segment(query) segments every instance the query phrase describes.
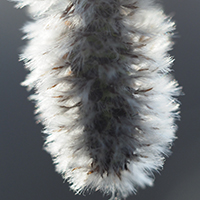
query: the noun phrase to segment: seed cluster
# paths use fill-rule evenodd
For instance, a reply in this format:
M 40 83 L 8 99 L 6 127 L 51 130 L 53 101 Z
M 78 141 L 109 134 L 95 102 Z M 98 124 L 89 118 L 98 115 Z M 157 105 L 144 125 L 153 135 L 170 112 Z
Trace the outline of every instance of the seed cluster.
M 46 136 L 45 148 L 51 155 L 56 166 L 56 171 L 62 174 L 63 178 L 68 180 L 72 189 L 77 193 L 92 189 L 98 190 L 112 195 L 111 199 L 126 197 L 138 188 L 153 184 L 152 172 L 162 168 L 164 160 L 164 155 L 168 154 L 171 145 L 175 137 L 176 126 L 174 122 L 178 115 L 179 102 L 173 97 L 179 95 L 180 89 L 176 81 L 172 79 L 170 73 L 172 60 L 168 53 L 172 46 L 171 38 L 174 30 L 174 23 L 163 13 L 161 8 L 152 0 L 34 0 L 16 0 L 19 6 L 29 6 L 29 11 L 33 16 L 34 21 L 25 26 L 24 31 L 29 42 L 21 56 L 30 72 L 23 84 L 30 89 L 34 88 L 36 93 L 30 98 L 35 101 L 37 118 L 45 127 L 44 132 Z

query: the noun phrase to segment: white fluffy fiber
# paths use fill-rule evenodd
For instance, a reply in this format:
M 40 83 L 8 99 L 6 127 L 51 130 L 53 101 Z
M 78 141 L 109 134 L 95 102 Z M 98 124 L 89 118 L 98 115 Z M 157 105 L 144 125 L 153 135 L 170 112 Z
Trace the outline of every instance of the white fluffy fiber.
M 21 56 L 30 72 L 23 84 L 30 89 L 35 89 L 35 94 L 30 97 L 35 101 L 37 109 L 37 118 L 45 127 L 44 132 L 46 136 L 45 148 L 51 155 L 56 166 L 56 171 L 62 174 L 63 178 L 68 180 L 72 189 L 77 193 L 92 189 L 99 190 L 106 194 L 111 194 L 113 198 L 124 198 L 135 192 L 137 188 L 153 184 L 153 172 L 162 168 L 165 155 L 169 154 L 169 149 L 175 137 L 176 126 L 174 122 L 178 114 L 177 110 L 179 105 L 174 97 L 178 95 L 180 91 L 177 83 L 170 74 L 172 59 L 167 52 L 171 49 L 173 44 L 171 40 L 174 24 L 163 12 L 161 7 L 152 0 L 14 0 L 18 7 L 28 6 L 29 12 L 33 20 L 24 27 L 25 37 L 29 41 Z

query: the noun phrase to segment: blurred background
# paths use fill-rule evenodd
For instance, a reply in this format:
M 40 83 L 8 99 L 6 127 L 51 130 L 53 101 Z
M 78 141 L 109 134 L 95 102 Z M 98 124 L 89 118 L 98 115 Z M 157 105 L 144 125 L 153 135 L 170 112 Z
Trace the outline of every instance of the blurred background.
M 29 95 L 25 89 L 19 85 L 24 79 L 27 73 L 24 69 L 22 62 L 18 62 L 18 56 L 20 49 L 25 43 L 22 39 L 22 34 L 19 29 L 28 19 L 25 13 L 25 9 L 21 10 L 14 9 L 14 4 L 4 0 L 0 0 L 0 200 L 65 200 L 69 199 L 78 200 L 99 200 L 108 199 L 108 197 L 104 197 L 99 193 L 94 193 L 84 196 L 75 196 L 73 192 L 69 190 L 68 183 L 64 183 L 60 175 L 55 172 L 50 155 L 43 150 L 43 138 L 41 134 L 42 126 L 35 123 L 34 116 L 34 104 L 26 100 Z M 161 173 L 156 175 L 156 179 L 154 187 L 149 187 L 144 190 L 140 189 L 136 195 L 131 196 L 126 200 L 200 200 L 200 136 L 199 132 L 200 128 L 200 77 L 200 57 L 199 53 L 200 47 L 200 10 L 200 0 L 163 0 L 164 7 L 167 14 L 172 14 L 177 26 L 177 38 L 174 39 L 176 43 L 174 49 L 171 53 L 176 59 L 173 67 L 175 76 L 181 86 L 183 86 L 185 95 L 178 98 L 182 102 L 181 111 L 181 120 L 178 124 L 179 128 L 177 132 L 178 140 L 176 140 L 172 148 L 173 154 L 167 160 Z

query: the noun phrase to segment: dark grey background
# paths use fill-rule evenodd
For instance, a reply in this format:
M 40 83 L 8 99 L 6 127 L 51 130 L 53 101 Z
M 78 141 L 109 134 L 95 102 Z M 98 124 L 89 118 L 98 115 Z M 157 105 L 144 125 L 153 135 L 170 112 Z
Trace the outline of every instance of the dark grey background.
M 36 125 L 34 119 L 34 104 L 27 100 L 28 94 L 25 88 L 20 86 L 20 82 L 23 81 L 27 72 L 23 69 L 23 64 L 18 62 L 18 54 L 20 51 L 20 47 L 24 45 L 24 41 L 21 41 L 22 34 L 19 30 L 27 19 L 25 14 L 25 10 L 17 10 L 13 8 L 14 4 L 10 3 L 5 0 L 0 0 L 0 200 L 62 200 L 71 199 L 78 200 L 85 199 L 89 200 L 96 199 L 109 199 L 96 192 L 86 196 L 74 196 L 73 192 L 69 190 L 68 184 L 63 182 L 61 176 L 56 173 L 50 157 L 46 152 L 42 150 L 43 143 L 43 139 L 41 135 L 41 125 Z M 184 88 L 185 96 L 178 98 L 182 101 L 181 112 L 182 121 L 178 122 L 179 128 L 177 134 L 179 139 L 175 141 L 173 148 L 173 154 L 168 158 L 161 175 L 157 174 L 154 187 L 139 190 L 136 196 L 129 197 L 128 200 L 134 199 L 135 200 L 200 200 L 200 137 L 199 133 L 200 127 L 200 107 L 199 103 L 200 71 L 199 63 L 200 59 L 199 51 L 200 47 L 200 0 L 165 0 L 164 3 L 166 13 L 172 13 L 177 24 L 177 31 L 180 38 L 176 38 L 176 44 L 174 49 L 171 53 L 176 59 L 174 67 L 175 71 L 175 77 Z

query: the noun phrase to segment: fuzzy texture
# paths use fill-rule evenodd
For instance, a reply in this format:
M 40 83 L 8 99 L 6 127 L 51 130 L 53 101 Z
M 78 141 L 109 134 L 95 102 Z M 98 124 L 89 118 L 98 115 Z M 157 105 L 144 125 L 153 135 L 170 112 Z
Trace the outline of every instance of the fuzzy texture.
M 174 23 L 163 12 L 161 7 L 152 0 L 43 0 L 14 0 L 18 7 L 28 6 L 30 15 L 34 19 L 24 27 L 25 37 L 29 41 L 21 56 L 30 72 L 23 84 L 29 89 L 35 89 L 35 94 L 30 97 L 35 101 L 37 118 L 45 127 L 44 132 L 46 136 L 45 148 L 51 155 L 56 166 L 56 171 L 62 174 L 63 178 L 68 180 L 71 188 L 77 193 L 92 189 L 99 190 L 106 194 L 112 194 L 111 199 L 122 199 L 135 192 L 138 187 L 152 186 L 154 180 L 153 172 L 162 168 L 165 155 L 169 154 L 169 149 L 175 137 L 176 127 L 174 123 L 179 105 L 175 98 L 180 92 L 177 82 L 169 74 L 173 60 L 167 53 L 172 47 L 171 37 L 174 30 Z

